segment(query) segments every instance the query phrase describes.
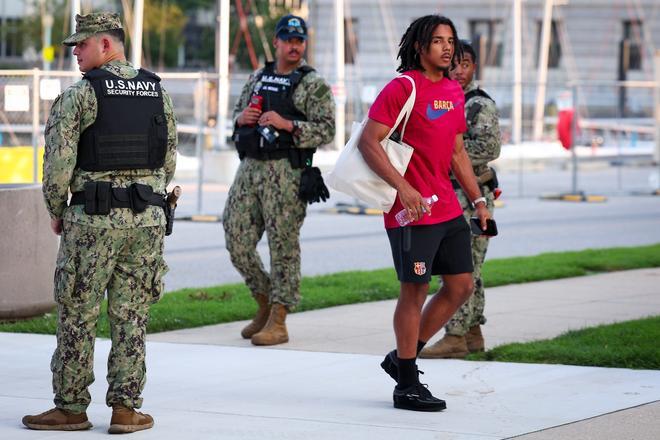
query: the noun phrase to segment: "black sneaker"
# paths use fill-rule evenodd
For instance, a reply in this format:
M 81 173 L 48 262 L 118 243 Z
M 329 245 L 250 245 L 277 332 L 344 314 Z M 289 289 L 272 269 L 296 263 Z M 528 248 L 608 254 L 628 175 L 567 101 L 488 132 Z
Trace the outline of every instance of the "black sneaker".
M 418 382 L 404 389 L 395 388 L 393 394 L 394 407 L 400 409 L 430 412 L 446 410 L 446 402 L 433 396 L 427 386 Z
M 383 360 L 380 365 L 383 370 L 394 380 L 398 383 L 398 372 L 399 374 L 398 365 L 398 359 L 396 354 L 396 350 L 393 350 L 387 354 Z M 419 378 L 419 374 L 424 374 L 424 372 L 418 369 L 417 372 Z
M 383 360 L 380 365 L 383 370 L 389 375 L 391 376 L 393 380 L 398 381 L 398 360 L 396 354 L 396 350 L 393 350 L 387 354 Z

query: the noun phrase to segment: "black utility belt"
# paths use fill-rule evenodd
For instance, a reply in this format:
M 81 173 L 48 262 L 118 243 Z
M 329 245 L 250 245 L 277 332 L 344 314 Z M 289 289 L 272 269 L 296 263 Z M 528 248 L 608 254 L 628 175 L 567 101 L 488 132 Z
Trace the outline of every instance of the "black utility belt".
M 154 193 L 152 187 L 148 185 L 134 183 L 130 186 L 126 188 L 113 188 L 110 182 L 88 182 L 83 186 L 85 190 L 73 193 L 69 206 L 74 205 L 84 205 L 85 213 L 91 215 L 105 215 L 109 214 L 112 208 L 130 208 L 135 213 L 140 213 L 146 210 L 147 206 L 157 206 L 163 208 L 165 205 L 165 195 Z
M 258 160 L 275 160 L 282 159 L 290 157 L 290 149 L 278 149 L 280 150 L 263 151 L 259 150 L 254 152 L 250 151 L 246 151 L 245 156 L 251 158 Z

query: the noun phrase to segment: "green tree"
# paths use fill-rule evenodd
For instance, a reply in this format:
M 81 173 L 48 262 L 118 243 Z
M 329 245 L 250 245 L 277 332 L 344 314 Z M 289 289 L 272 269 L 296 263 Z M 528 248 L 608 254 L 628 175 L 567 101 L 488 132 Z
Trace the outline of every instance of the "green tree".
M 269 0 L 253 0 L 249 2 L 243 1 L 243 8 L 246 12 L 248 27 L 252 42 L 257 58 L 261 61 L 266 60 L 266 51 L 264 47 L 266 44 L 272 52 L 272 41 L 276 24 L 280 17 L 290 12 L 288 9 L 281 5 L 273 6 Z M 235 57 L 235 69 L 244 70 L 252 70 L 252 66 L 245 39 L 241 33 L 240 42 Z M 238 13 L 235 2 L 232 2 L 232 9 L 230 25 L 230 49 L 233 45 L 237 32 L 239 32 L 240 23 L 238 19 Z M 261 33 L 257 25 L 258 20 L 257 16 L 261 18 Z M 251 3 L 251 8 L 247 10 L 247 3 Z
M 179 48 L 184 42 L 184 36 L 183 31 L 188 19 L 182 9 L 175 0 L 146 0 L 144 6 L 143 53 L 145 65 L 162 70 L 166 67 L 176 66 Z
M 70 17 L 68 14 L 68 0 L 28 0 L 28 6 L 32 6 L 33 14 L 26 16 L 21 24 L 21 28 L 24 40 L 24 49 L 31 46 L 35 48 L 40 55 L 40 60 L 43 47 L 43 34 L 45 31 L 42 18 L 46 14 L 51 14 L 53 18 L 51 30 L 51 43 L 55 50 L 55 59 L 52 65 L 52 69 L 62 69 L 64 66 L 64 58 L 71 49 L 62 45 L 62 40 L 72 33 L 70 27 Z
M 246 15 L 249 32 L 257 59 L 261 62 L 266 59 L 265 44 L 272 49 L 272 39 L 276 23 L 279 18 L 289 12 L 285 7 L 272 5 L 270 0 L 241 0 L 243 9 Z M 195 59 L 196 64 L 211 66 L 215 63 L 215 26 L 205 26 L 198 30 L 202 41 L 208 41 L 208 44 L 196 45 L 190 45 L 186 46 L 187 58 Z M 188 15 L 197 10 L 205 10 L 212 14 L 217 14 L 217 0 L 172 0 Z M 240 33 L 239 42 L 234 59 L 234 69 L 247 70 L 253 70 L 244 36 Z M 230 48 L 233 48 L 240 25 L 236 0 L 230 0 Z M 261 33 L 257 26 L 257 17 L 261 17 L 262 29 Z

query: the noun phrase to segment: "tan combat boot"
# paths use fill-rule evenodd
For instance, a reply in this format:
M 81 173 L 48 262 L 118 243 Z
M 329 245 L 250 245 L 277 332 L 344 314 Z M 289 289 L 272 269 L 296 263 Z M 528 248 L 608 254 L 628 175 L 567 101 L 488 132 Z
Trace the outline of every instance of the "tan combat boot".
M 469 352 L 467 347 L 466 338 L 463 336 L 455 336 L 446 334 L 443 338 L 439 340 L 434 344 L 425 348 L 420 352 L 419 357 L 428 359 L 449 358 L 465 358 Z
M 92 424 L 88 420 L 87 416 L 85 412 L 79 414 L 73 413 L 63 409 L 58 408 L 54 408 L 38 415 L 27 415 L 22 419 L 22 423 L 28 428 L 36 430 L 57 430 L 66 431 L 85 430 L 91 428 Z
M 241 336 L 245 339 L 249 339 L 263 328 L 266 324 L 268 320 L 271 308 L 267 296 L 258 294 L 254 297 L 258 305 L 258 309 L 255 316 L 250 324 L 247 325 L 241 332 Z
M 285 322 L 287 311 L 286 306 L 276 303 L 272 305 L 269 318 L 266 324 L 262 330 L 254 335 L 251 339 L 252 344 L 257 345 L 275 345 L 287 342 L 289 340 Z
M 471 353 L 479 352 L 483 352 L 485 347 L 484 340 L 481 330 L 480 325 L 475 326 L 471 327 L 465 336 L 466 341 L 468 350 Z
M 110 425 L 108 432 L 111 434 L 116 434 L 131 433 L 147 429 L 152 428 L 154 424 L 154 420 L 150 415 L 141 413 L 121 405 L 113 405 L 113 410 Z

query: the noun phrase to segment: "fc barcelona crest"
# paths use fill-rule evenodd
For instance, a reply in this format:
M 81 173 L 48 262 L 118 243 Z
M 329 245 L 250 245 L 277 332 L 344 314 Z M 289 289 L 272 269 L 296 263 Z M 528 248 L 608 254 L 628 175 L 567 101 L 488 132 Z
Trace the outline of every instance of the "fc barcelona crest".
M 426 269 L 425 262 L 414 262 L 414 273 L 417 275 L 421 276 L 425 274 L 426 273 Z

